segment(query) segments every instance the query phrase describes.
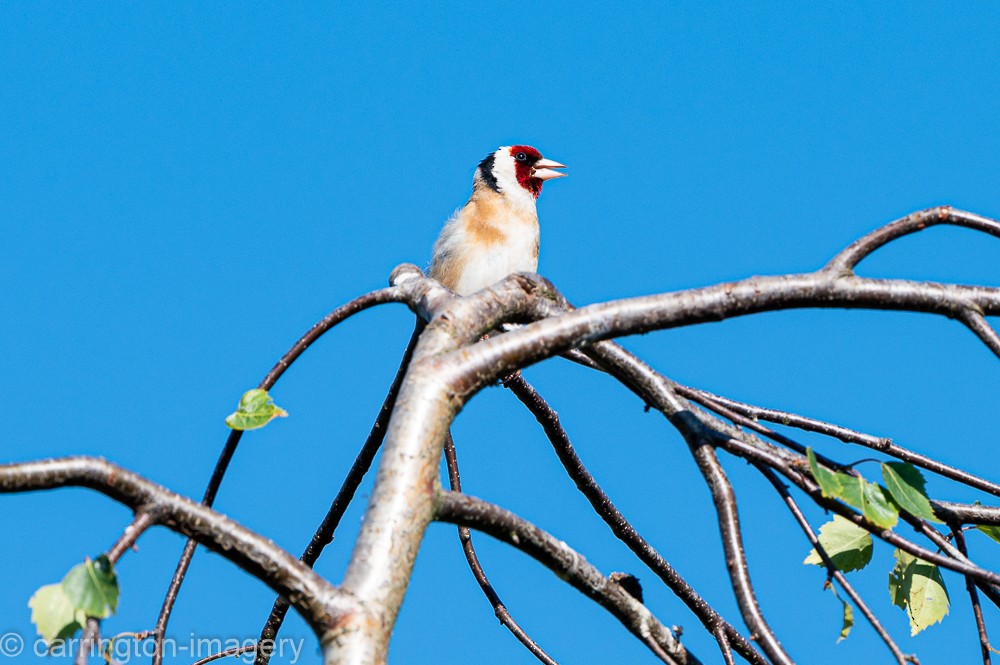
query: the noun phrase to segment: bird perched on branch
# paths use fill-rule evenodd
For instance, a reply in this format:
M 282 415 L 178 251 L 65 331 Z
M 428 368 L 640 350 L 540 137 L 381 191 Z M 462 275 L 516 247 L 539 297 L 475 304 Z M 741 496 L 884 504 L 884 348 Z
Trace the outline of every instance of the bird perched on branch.
M 429 275 L 460 295 L 467 295 L 491 285 L 514 272 L 536 272 L 538 263 L 539 231 L 536 203 L 544 181 L 568 175 L 555 169 L 566 168 L 562 164 L 542 157 L 541 153 L 530 145 L 503 146 L 489 155 L 479 165 L 473 178 L 473 192 L 468 202 L 447 221 L 434 247 Z

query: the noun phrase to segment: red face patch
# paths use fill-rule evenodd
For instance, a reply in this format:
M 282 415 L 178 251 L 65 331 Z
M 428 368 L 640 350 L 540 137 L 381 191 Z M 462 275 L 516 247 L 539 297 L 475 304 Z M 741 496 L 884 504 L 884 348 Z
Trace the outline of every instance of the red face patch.
M 541 152 L 531 146 L 521 145 L 511 147 L 509 152 L 515 163 L 515 174 L 519 184 L 527 190 L 537 199 L 542 189 L 543 181 L 532 177 L 532 171 L 535 163 L 542 158 Z

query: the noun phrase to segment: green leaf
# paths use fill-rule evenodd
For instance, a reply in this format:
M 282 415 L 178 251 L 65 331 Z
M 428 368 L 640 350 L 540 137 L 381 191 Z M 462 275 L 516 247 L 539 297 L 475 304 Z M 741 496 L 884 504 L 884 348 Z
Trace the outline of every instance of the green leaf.
M 74 566 L 67 574 L 61 583 L 67 597 L 75 608 L 89 617 L 106 618 L 116 611 L 119 592 L 116 575 L 110 562 L 104 554 L 93 560 L 87 559 L 81 564 Z
M 907 608 L 908 588 L 905 578 L 905 571 L 907 566 L 915 558 L 902 550 L 896 549 L 894 553 L 896 560 L 894 567 L 889 574 L 888 585 L 892 603 L 896 606 L 905 610 Z
M 838 644 L 847 638 L 854 624 L 853 612 L 853 608 L 848 602 L 843 600 L 839 595 L 835 587 L 828 581 L 824 587 L 829 589 L 842 605 L 842 627 L 837 642 Z
M 55 643 L 72 637 L 82 626 L 76 616 L 76 608 L 65 592 L 64 587 L 61 583 L 42 586 L 33 594 L 28 603 L 31 613 L 31 620 L 37 630 L 50 648 Z
M 882 471 L 886 486 L 893 499 L 903 510 L 916 517 L 935 522 L 941 522 L 934 513 L 927 496 L 925 488 L 925 481 L 920 471 L 911 464 L 903 462 L 882 463 Z
M 274 404 L 266 390 L 260 389 L 253 389 L 246 392 L 240 400 L 238 409 L 227 417 L 225 422 L 231 428 L 237 430 L 249 430 L 261 428 L 277 417 L 287 417 L 287 412 Z
M 846 601 L 841 598 L 834 587 L 830 585 L 830 589 L 842 604 L 842 627 L 837 640 L 838 644 L 847 638 L 854 624 L 853 607 Z
M 853 609 L 849 603 L 841 599 L 843 607 L 843 620 L 841 632 L 837 640 L 838 644 L 847 638 L 854 624 Z
M 844 501 L 860 510 L 869 521 L 882 528 L 892 528 L 898 522 L 898 513 L 896 509 L 888 499 L 883 489 L 878 485 L 871 483 L 860 477 L 846 474 L 838 474 L 843 489 L 841 497 Z
M 1000 543 L 1000 527 L 996 526 L 988 525 L 978 525 L 976 528 L 987 535 L 992 539 Z
M 831 471 L 819 465 L 814 453 L 810 447 L 806 450 L 811 472 L 814 478 L 820 486 L 823 496 L 829 498 L 840 498 L 843 490 L 839 477 L 843 475 Z
M 943 578 L 937 565 L 919 559 L 897 548 L 895 555 L 897 562 L 889 577 L 889 588 L 893 603 L 905 609 L 910 621 L 911 635 L 915 635 L 935 623 L 940 622 L 949 611 L 950 602 Z
M 819 542 L 837 568 L 845 573 L 861 569 L 869 563 L 872 557 L 873 547 L 871 535 L 866 531 L 839 515 L 834 515 L 833 519 L 820 527 Z M 808 564 L 823 565 L 823 561 L 816 550 L 812 549 L 803 563 Z

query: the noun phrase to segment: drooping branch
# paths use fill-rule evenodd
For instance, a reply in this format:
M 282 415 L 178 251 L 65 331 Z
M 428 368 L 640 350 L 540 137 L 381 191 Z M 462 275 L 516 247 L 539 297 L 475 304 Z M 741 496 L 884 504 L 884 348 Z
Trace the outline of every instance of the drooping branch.
M 580 591 L 604 607 L 666 662 L 682 665 L 700 662 L 676 640 L 672 632 L 656 619 L 645 606 L 617 584 L 601 573 L 565 543 L 501 507 L 462 494 L 441 490 L 436 507 L 436 518 L 443 521 L 472 527 L 518 548 L 536 559 Z
M 720 406 L 753 420 L 763 420 L 829 436 L 847 443 L 858 444 L 972 487 L 1000 497 L 1000 485 L 898 445 L 888 438 L 877 437 L 844 427 L 784 411 L 751 405 L 688 386 L 675 384 L 676 391 L 681 395 L 711 410 L 718 412 Z
M 798 505 L 788 492 L 787 488 L 770 468 L 758 464 L 756 466 L 779 494 L 805 535 L 810 544 L 819 555 L 827 569 L 829 577 L 835 580 L 849 597 L 886 645 L 899 665 L 905 665 L 908 660 L 868 606 L 847 579 L 843 572 L 838 569 L 824 548 Z
M 84 457 L 64 458 L 14 464 L 0 465 L 0 493 L 14 493 L 77 486 L 95 490 L 136 511 L 147 514 L 154 522 L 186 536 L 226 558 L 279 593 L 293 600 L 293 605 L 319 635 L 343 613 L 356 611 L 357 603 L 272 542 L 205 506 L 170 491 L 125 469 L 100 458 Z
M 915 544 L 899 535 L 890 529 L 885 529 L 871 523 L 864 517 L 838 501 L 824 497 L 818 485 L 808 476 L 779 459 L 742 441 L 735 439 L 720 439 L 719 445 L 728 451 L 754 462 L 761 463 L 777 471 L 804 492 L 818 505 L 840 515 L 888 543 L 916 557 L 956 572 L 973 577 L 977 581 L 995 585 L 1000 581 L 1000 575 L 975 565 L 963 557 L 959 559 L 949 557 Z
M 324 549 L 333 539 L 334 533 L 352 500 L 362 480 L 367 473 L 384 439 L 387 425 L 395 404 L 398 391 L 423 327 L 423 322 L 418 318 L 414 331 L 406 348 L 396 373 L 370 432 L 325 516 L 300 558 L 303 564 L 312 567 Z M 289 602 L 280 595 L 274 602 L 258 642 L 266 647 L 256 650 L 255 665 L 267 665 L 272 651 L 265 645 L 273 645 L 289 608 Z
M 984 665 L 991 665 L 991 648 L 986 630 L 975 581 L 966 575 L 965 582 L 975 620 Z M 952 531 L 956 546 L 963 556 L 969 556 L 962 527 L 954 527 Z
M 681 430 L 712 495 L 716 511 L 725 554 L 727 568 L 740 611 L 755 640 L 759 643 L 772 662 L 788 665 L 793 663 L 763 616 L 750 577 L 742 536 L 735 493 L 718 459 L 713 446 L 713 437 L 704 431 L 704 425 L 692 417 L 688 425 Z
M 700 594 L 643 538 L 620 512 L 587 469 L 577 454 L 559 420 L 558 415 L 519 372 L 505 379 L 504 383 L 531 412 L 542 426 L 558 457 L 577 487 L 616 536 L 674 592 L 691 610 L 710 633 L 723 632 L 725 648 L 734 647 L 742 657 L 751 663 L 762 665 L 766 662 L 747 640 L 730 624 L 716 612 Z
M 512 616 L 489 581 L 476 553 L 473 543 L 470 528 L 464 525 L 459 525 L 458 530 L 461 544 L 469 566 L 477 582 L 493 608 L 495 614 L 499 620 L 533 656 L 546 665 L 558 665 L 555 661 L 526 633 Z M 460 474 L 454 442 L 450 433 L 446 440 L 444 449 L 451 491 L 458 493 L 462 491 Z
M 258 384 L 258 388 L 270 390 L 281 376 L 309 346 L 334 327 L 354 315 L 375 306 L 388 303 L 413 301 L 415 295 L 398 286 L 391 286 L 361 296 L 333 310 L 301 336 Z M 182 584 L 194 555 L 197 543 L 190 538 L 186 543 L 171 579 L 154 630 L 153 665 L 161 665 L 163 657 L 163 642 L 170 617 Z M 203 496 L 202 504 L 212 507 L 224 476 L 235 453 L 243 434 L 242 430 L 232 430 L 229 435 L 213 471 Z

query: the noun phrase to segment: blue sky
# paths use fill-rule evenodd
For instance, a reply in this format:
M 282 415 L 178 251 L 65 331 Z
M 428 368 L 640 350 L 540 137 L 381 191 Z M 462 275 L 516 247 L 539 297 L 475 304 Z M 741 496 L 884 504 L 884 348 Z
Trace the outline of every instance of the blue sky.
M 443 4 L 432 7 L 347 4 L 247 5 L 18 3 L 0 8 L 0 272 L 6 416 L 0 424 L 4 460 L 98 453 L 183 493 L 199 497 L 227 433 L 222 419 L 303 331 L 334 306 L 383 284 L 399 262 L 426 264 L 440 224 L 467 196 L 476 162 L 499 145 L 528 142 L 569 167 L 570 177 L 547 185 L 541 199 L 542 271 L 576 304 L 703 285 L 746 276 L 815 269 L 858 235 L 913 210 L 944 203 L 1000 217 L 999 6 L 981 2 L 950 10 L 930 3 L 784 4 Z M 995 479 L 997 361 L 955 322 L 918 315 L 794 311 L 650 335 L 626 342 L 668 376 L 734 397 L 809 414 L 879 434 Z M 272 392 L 292 416 L 244 439 L 216 506 L 298 554 L 309 539 L 371 424 L 410 331 L 410 314 L 392 305 L 350 320 L 309 351 Z M 707 492 L 679 436 L 610 380 L 557 361 L 526 373 L 557 409 L 585 461 L 625 513 L 723 614 L 738 624 Z M 713 642 L 675 599 L 616 542 L 565 478 L 534 420 L 500 389 L 485 390 L 454 425 L 467 491 L 503 504 L 575 546 L 603 571 L 632 571 L 645 582 L 647 602 L 665 623 L 685 626 L 684 641 L 706 662 L 719 662 Z M 838 605 L 822 588 L 823 572 L 800 565 L 809 548 L 764 481 L 738 460 L 724 458 L 741 502 L 752 575 L 766 613 L 792 655 L 811 664 L 888 656 L 866 624 L 837 646 Z M 464 564 L 451 526 L 431 527 L 391 646 L 394 663 L 534 663 L 497 622 Z M 0 630 L 32 635 L 26 603 L 33 590 L 110 545 L 128 521 L 127 511 L 83 489 L 2 498 L 0 527 L 6 538 Z M 482 561 L 502 598 L 530 633 L 562 663 L 654 662 L 617 622 L 525 557 L 480 536 Z M 216 556 L 200 552 L 170 626 L 174 637 L 254 638 L 268 612 L 273 594 Z M 900 243 L 861 265 L 864 274 L 998 284 L 1000 243 L 968 232 L 938 229 Z M 918 652 L 922 663 L 974 662 L 979 650 L 962 580 L 947 576 L 953 607 L 944 623 L 910 639 L 905 615 L 890 606 L 885 584 L 892 550 L 877 543 L 872 567 L 852 577 L 906 652 Z M 107 633 L 151 627 L 182 541 L 155 529 L 120 564 L 122 605 Z M 364 501 L 349 512 L 318 570 L 340 579 Z M 867 456 L 866 451 L 803 436 L 805 441 L 846 462 Z M 995 543 L 971 534 L 973 557 L 1000 566 Z M 315 660 L 315 643 L 297 616 L 285 628 Z M 944 499 L 972 496 L 933 479 L 928 489 Z

